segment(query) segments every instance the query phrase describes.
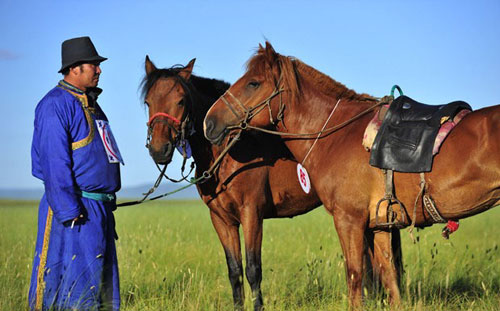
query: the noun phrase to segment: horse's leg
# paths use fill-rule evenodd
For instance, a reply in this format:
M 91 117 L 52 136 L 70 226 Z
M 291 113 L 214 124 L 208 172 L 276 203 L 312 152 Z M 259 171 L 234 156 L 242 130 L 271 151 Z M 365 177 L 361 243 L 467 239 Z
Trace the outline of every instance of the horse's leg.
M 257 311 L 263 310 L 263 300 L 261 290 L 262 271 L 261 260 L 262 230 L 263 232 L 263 217 L 259 215 L 258 211 L 254 208 L 244 208 L 244 213 L 242 216 L 242 224 L 245 243 L 246 261 L 246 276 L 251 288 L 252 294 L 252 299 L 254 303 L 254 310 Z
M 354 208 L 349 207 L 345 208 L 336 208 L 333 213 L 336 230 L 339 237 L 345 260 L 346 273 L 348 289 L 349 305 L 350 310 L 354 309 L 356 310 L 361 309 L 362 301 L 362 288 L 363 266 L 364 234 L 366 229 L 367 217 L 359 213 L 353 212 Z
M 389 295 L 389 300 L 391 304 L 398 305 L 400 302 L 400 294 L 399 287 L 402 268 L 402 264 L 400 244 L 400 235 L 399 230 L 395 229 L 391 231 L 373 231 L 374 239 L 373 247 L 374 261 L 373 269 L 376 275 L 379 276 L 383 284 Z
M 398 288 L 401 288 L 402 276 L 404 272 L 403 261 L 402 249 L 401 242 L 401 237 L 400 230 L 395 228 L 393 229 L 392 230 L 392 237 L 391 241 L 393 254 L 394 258 L 394 263 L 397 277 L 396 278 Z
M 374 294 L 378 294 L 381 288 L 382 284 L 379 277 L 374 268 L 378 265 L 375 261 L 374 252 L 374 237 L 373 230 L 365 230 L 364 255 L 364 261 L 363 272 L 364 270 L 363 279 L 363 287 L 366 287 L 370 293 Z
M 242 263 L 242 259 L 240 243 L 239 228 L 239 224 L 228 224 L 222 219 L 213 211 L 210 213 L 212 222 L 224 249 L 228 270 L 228 274 L 232 289 L 233 294 L 234 310 L 243 310 L 244 302 L 243 272 Z

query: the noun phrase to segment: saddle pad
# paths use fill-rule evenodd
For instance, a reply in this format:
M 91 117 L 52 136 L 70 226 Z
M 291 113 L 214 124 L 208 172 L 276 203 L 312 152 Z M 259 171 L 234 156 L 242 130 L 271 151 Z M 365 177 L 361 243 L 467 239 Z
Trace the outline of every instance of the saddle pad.
M 433 155 L 438 152 L 440 144 L 455 125 L 467 112 L 457 114 L 464 109 L 470 111 L 471 107 L 464 102 L 454 102 L 446 105 L 432 106 L 421 104 L 405 96 L 399 96 L 391 105 L 388 110 L 371 146 L 370 166 L 402 172 L 431 172 Z M 369 131 L 373 132 L 373 127 L 377 127 L 380 116 L 376 115 L 373 122 Z M 365 132 L 367 140 L 371 134 Z M 363 143 L 369 145 L 368 141 Z M 456 115 L 460 117 L 455 119 Z
M 383 106 L 379 110 L 375 112 L 374 116 L 368 124 L 365 130 L 362 142 L 362 144 L 366 151 L 370 152 L 372 148 L 373 143 L 384 118 L 386 113 L 389 106 L 388 104 Z

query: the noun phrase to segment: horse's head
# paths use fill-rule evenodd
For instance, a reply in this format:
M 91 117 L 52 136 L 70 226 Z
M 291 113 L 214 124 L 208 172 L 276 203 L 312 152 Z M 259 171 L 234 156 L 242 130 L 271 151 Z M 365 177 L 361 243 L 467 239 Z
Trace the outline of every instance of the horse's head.
M 258 51 L 249 61 L 247 65 L 247 72 L 235 83 L 215 102 L 206 115 L 204 122 L 204 129 L 205 137 L 213 143 L 220 144 L 228 133 L 233 129 L 241 128 L 245 129 L 248 125 L 266 128 L 275 126 L 282 116 L 284 107 L 285 98 L 290 99 L 290 94 L 285 94 L 283 87 L 290 88 L 289 83 L 297 88 L 297 82 L 293 72 L 292 59 L 277 54 L 270 43 L 266 42 L 265 48 L 260 45 Z
M 191 60 L 186 67 L 177 66 L 167 69 L 157 69 L 146 55 L 145 65 L 146 75 L 142 84 L 142 90 L 145 104 L 148 108 L 149 112 L 147 147 L 154 161 L 159 164 L 167 164 L 171 161 L 175 148 L 188 133 L 190 124 L 187 102 L 189 101 L 190 92 L 187 83 L 190 79 L 195 59 Z

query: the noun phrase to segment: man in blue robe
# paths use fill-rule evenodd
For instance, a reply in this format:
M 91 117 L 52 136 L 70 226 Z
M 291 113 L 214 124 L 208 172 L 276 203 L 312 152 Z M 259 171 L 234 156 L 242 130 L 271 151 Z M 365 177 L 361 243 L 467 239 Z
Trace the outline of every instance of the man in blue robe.
M 105 115 L 95 100 L 101 91 L 97 86 L 101 72 L 100 63 L 107 59 L 99 56 L 89 37 L 81 37 L 64 41 L 62 45 L 62 66 L 60 71 L 65 77 L 36 106 L 32 147 L 32 174 L 44 182 L 45 192 L 39 206 L 37 239 L 29 295 L 30 310 L 119 310 L 120 304 L 118 270 L 115 243 L 115 224 L 112 211 L 116 209 L 115 192 L 120 189 L 120 162 L 123 162 Z

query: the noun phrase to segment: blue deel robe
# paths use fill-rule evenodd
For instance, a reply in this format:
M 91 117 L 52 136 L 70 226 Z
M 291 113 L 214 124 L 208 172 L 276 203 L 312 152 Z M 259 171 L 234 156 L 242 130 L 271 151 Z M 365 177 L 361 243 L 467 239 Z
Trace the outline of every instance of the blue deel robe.
M 44 182 L 45 192 L 39 206 L 37 239 L 29 295 L 30 310 L 119 310 L 120 304 L 118 270 L 114 236 L 115 238 L 113 210 L 117 208 L 114 200 L 109 202 L 90 199 L 81 196 L 81 191 L 104 193 L 112 194 L 120 189 L 120 173 L 118 161 L 106 151 L 106 145 L 110 143 L 110 135 L 105 135 L 99 132 L 97 122 L 107 122 L 107 118 L 93 98 L 95 98 L 62 81 L 43 98 L 36 107 L 32 148 L 32 174 Z M 72 220 L 82 214 L 83 218 L 72 226 Z M 117 146 L 110 148 L 121 159 Z

